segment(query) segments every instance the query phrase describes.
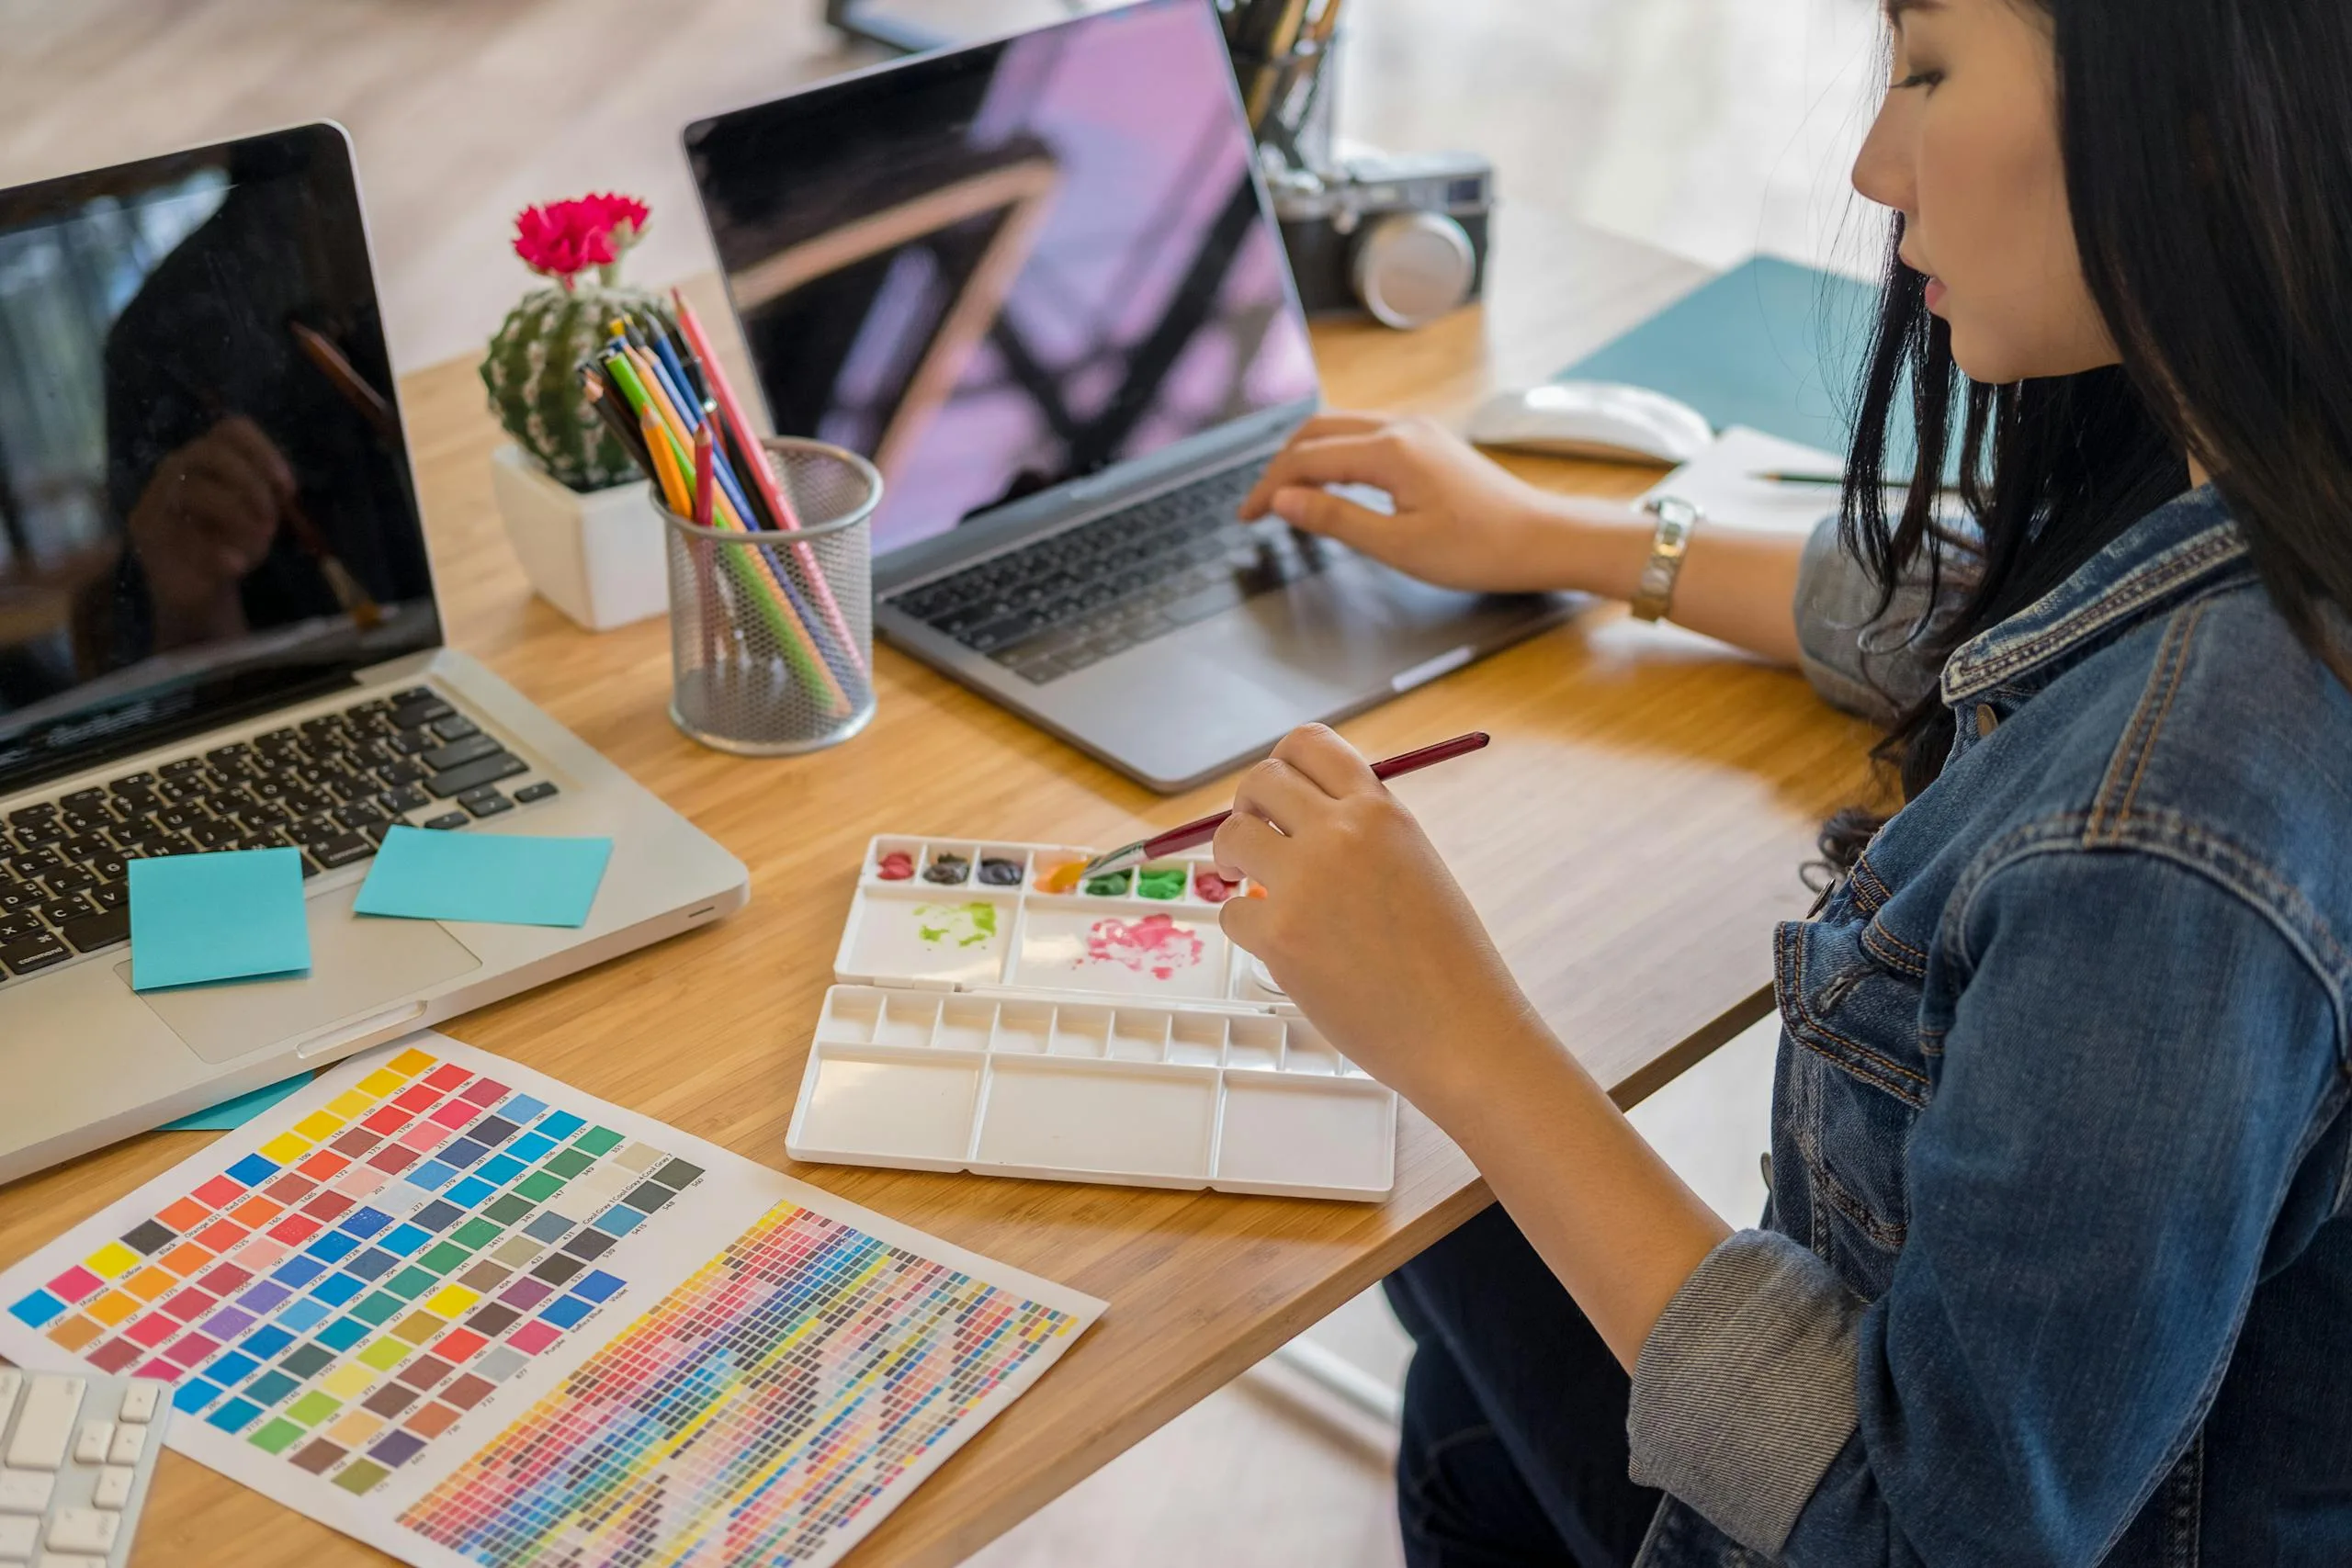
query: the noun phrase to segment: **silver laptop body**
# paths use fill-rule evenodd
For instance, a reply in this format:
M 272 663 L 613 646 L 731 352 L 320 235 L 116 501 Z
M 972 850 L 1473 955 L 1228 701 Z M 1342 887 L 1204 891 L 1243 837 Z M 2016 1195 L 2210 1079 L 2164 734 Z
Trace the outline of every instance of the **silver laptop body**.
M 444 647 L 382 337 L 346 137 L 318 124 L 0 193 L 0 314 L 40 310 L 63 327 L 31 362 L 1 363 L 0 448 L 23 453 L 47 438 L 79 491 L 0 468 L 10 533 L 0 570 L 0 1122 L 2 1181 L 722 917 L 746 901 L 749 877 L 739 862 L 477 662 Z M 305 976 L 137 993 L 130 988 L 123 868 L 130 857 L 277 844 L 303 848 L 312 965 Z M 351 907 L 380 835 L 393 822 L 523 834 L 611 837 L 615 848 L 587 924 L 576 929 L 355 918 Z M 261 513 L 227 563 L 187 544 L 237 534 Z M 282 491 L 255 451 L 276 451 L 286 466 Z
M 1204 0 L 1148 1 L 993 41 L 892 62 L 688 126 L 684 138 L 731 300 L 776 428 L 833 440 L 875 457 L 889 487 L 876 522 L 876 629 L 899 646 L 1158 791 L 1178 792 L 1264 751 L 1295 725 L 1351 715 L 1559 620 L 1573 607 L 1563 596 L 1483 596 L 1437 590 L 1273 523 L 1240 527 L 1231 504 L 1320 400 L 1306 323 L 1212 9 Z

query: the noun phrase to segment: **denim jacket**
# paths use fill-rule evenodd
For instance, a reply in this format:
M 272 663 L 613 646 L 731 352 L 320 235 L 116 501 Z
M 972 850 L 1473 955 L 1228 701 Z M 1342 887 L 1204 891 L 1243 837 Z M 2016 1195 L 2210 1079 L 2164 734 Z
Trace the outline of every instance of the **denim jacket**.
M 2320 1565 L 2352 1565 L 2352 699 L 2273 610 L 2223 502 L 2209 487 L 2153 513 L 2045 599 L 1955 650 L 1939 675 L 1959 736 L 1944 774 L 1886 825 L 1814 919 L 1778 930 L 1779 1046 L 1769 1216 L 1713 1251 L 1673 1300 L 1639 1356 L 1630 1419 L 1634 1478 L 1668 1492 L 1640 1560 L 1648 1568 L 1700 1564 Z M 1828 612 L 1856 599 L 1852 564 L 1816 545 L 1799 594 L 1812 671 L 1859 694 L 1856 626 Z

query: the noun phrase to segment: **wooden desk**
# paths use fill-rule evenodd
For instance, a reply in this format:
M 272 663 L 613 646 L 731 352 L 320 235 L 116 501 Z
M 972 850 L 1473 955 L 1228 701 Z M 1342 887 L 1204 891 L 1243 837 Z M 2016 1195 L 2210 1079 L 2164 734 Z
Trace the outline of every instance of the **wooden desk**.
M 661 621 L 590 637 L 529 595 L 492 509 L 487 457 L 497 437 L 469 362 L 412 375 L 402 388 L 450 636 L 718 838 L 751 867 L 755 897 L 734 919 L 464 1018 L 451 1032 L 961 1244 L 1109 1299 L 1110 1313 L 1035 1389 L 950 1462 L 854 1555 L 856 1564 L 944 1565 L 958 1561 L 1291 1337 L 1487 1203 L 1487 1190 L 1458 1151 L 1416 1113 L 1403 1117 L 1395 1197 L 1373 1206 L 798 1166 L 785 1155 L 786 1126 L 865 838 L 878 829 L 1113 844 L 1214 807 L 1219 787 L 1162 801 L 892 651 L 879 654 L 880 714 L 867 733 L 835 751 L 800 760 L 749 762 L 697 748 L 669 725 L 667 628 Z M 1367 751 L 1393 750 L 1476 726 L 1498 737 L 1488 754 L 1403 784 L 1538 1003 L 1622 1101 L 1631 1104 L 1762 1013 L 1770 988 L 1769 925 L 1806 906 L 1797 874 L 1823 815 L 1860 788 L 1863 736 L 1815 701 L 1802 682 L 1671 629 L 1640 628 L 1610 607 L 1412 694 L 1346 727 Z M 1490 304 L 1410 336 L 1345 325 L 1317 333 L 1331 400 L 1457 415 L 1489 385 L 1539 378 L 1700 279 L 1694 266 L 1513 209 Z M 384 1559 L 175 1455 L 165 1458 L 140 1535 L 136 1562 L 184 1568 L 307 1568 Z M 0 1260 L 11 1261 L 199 1146 L 199 1134 L 148 1134 L 0 1190 Z M 1544 479 L 1634 494 L 1649 478 L 1639 471 L 1531 463 Z

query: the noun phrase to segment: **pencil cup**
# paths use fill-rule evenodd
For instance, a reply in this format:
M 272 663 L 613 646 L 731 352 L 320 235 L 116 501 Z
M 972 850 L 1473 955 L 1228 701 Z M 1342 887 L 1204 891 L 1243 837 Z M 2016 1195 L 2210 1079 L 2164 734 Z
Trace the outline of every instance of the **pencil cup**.
M 775 438 L 763 444 L 778 487 L 799 529 L 743 531 L 699 526 L 656 502 L 665 524 L 673 662 L 673 721 L 688 737 L 715 749 L 752 756 L 786 755 L 821 749 L 854 736 L 871 719 L 876 704 L 872 678 L 870 521 L 882 495 L 882 477 L 869 462 L 851 452 L 808 439 Z

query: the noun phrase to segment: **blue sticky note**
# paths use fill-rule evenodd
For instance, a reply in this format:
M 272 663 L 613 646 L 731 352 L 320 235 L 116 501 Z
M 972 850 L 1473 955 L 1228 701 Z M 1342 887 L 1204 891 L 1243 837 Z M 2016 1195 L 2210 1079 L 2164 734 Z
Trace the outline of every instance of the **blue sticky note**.
M 234 1129 L 296 1092 L 310 1081 L 311 1074 L 305 1072 L 164 1124 L 163 1130 L 225 1131 Z
M 416 919 L 577 928 L 585 922 L 612 850 L 610 839 L 566 839 L 435 831 L 395 826 L 387 835 L 354 907 L 358 914 Z
M 290 847 L 132 860 L 129 868 L 133 989 L 140 990 L 305 971 L 311 964 L 311 947 L 304 910 L 300 853 Z

